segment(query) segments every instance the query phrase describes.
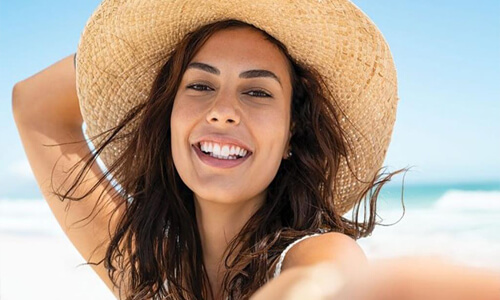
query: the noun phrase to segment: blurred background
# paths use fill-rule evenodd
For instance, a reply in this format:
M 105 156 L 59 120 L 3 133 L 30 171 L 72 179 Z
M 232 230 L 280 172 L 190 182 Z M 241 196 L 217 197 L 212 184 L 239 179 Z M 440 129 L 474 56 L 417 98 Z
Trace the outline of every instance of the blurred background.
M 353 0 L 355 4 L 363 10 L 381 30 L 391 48 L 398 72 L 400 102 L 391 143 L 384 165 L 390 172 L 405 167 L 413 167 L 404 178 L 404 211 L 401 203 L 403 176 L 398 174 L 383 190 L 379 199 L 379 222 L 393 226 L 378 226 L 371 236 L 358 241 L 369 258 L 421 255 L 437 256 L 464 264 L 500 270 L 500 103 L 500 0 L 466 1 Z M 93 0 L 79 1 L 12 1 L 0 0 L 0 123 L 1 133 L 0 146 L 3 150 L 0 156 L 0 299 L 113 299 L 112 295 L 88 266 L 78 266 L 85 262 L 66 238 L 42 198 L 25 155 L 11 112 L 11 94 L 14 84 L 36 73 L 75 51 L 84 25 L 100 1 Z

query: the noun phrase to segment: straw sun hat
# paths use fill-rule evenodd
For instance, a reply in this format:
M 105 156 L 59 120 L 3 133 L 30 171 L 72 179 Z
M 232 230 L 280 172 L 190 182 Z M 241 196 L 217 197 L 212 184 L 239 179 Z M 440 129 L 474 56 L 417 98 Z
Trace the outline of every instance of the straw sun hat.
M 97 8 L 88 21 L 81 35 L 77 50 L 76 66 L 77 92 L 86 129 L 86 134 L 91 137 L 115 126 L 128 110 L 137 104 L 146 100 L 153 81 L 159 69 L 168 58 L 168 53 L 186 34 L 205 24 L 228 19 L 236 19 L 253 25 L 265 31 L 283 43 L 296 61 L 315 69 L 322 75 L 338 105 L 345 114 L 340 121 L 353 148 L 349 157 L 352 169 L 361 180 L 369 181 L 376 175 L 383 162 L 391 138 L 398 100 L 396 71 L 390 50 L 380 31 L 366 15 L 352 3 L 346 0 L 124 0 L 104 0 Z M 352 175 L 343 157 L 336 182 L 339 189 L 334 202 L 338 212 L 343 214 L 352 208 L 366 184 L 361 183 Z M 99 156 L 108 167 L 124 147 L 126 140 L 109 144 Z M 131 123 L 124 131 L 129 132 L 135 124 Z

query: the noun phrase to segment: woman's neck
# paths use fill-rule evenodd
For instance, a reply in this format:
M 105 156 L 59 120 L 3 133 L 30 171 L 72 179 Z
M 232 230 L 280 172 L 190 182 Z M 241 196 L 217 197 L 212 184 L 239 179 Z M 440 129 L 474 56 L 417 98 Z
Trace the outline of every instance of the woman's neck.
M 224 259 L 223 255 L 229 243 L 240 231 L 245 224 L 257 209 L 263 204 L 265 197 L 265 192 L 251 199 L 244 202 L 236 203 L 222 203 L 201 199 L 195 196 L 195 203 L 197 223 L 199 229 L 203 252 L 204 262 L 207 269 L 212 275 L 219 274 L 224 271 L 223 264 Z

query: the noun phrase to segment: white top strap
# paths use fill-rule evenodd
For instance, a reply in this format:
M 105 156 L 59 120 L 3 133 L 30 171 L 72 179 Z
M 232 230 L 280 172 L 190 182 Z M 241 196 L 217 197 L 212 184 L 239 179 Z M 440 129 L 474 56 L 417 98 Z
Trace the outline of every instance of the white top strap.
M 319 235 L 322 233 L 315 233 L 313 234 L 307 235 L 289 244 L 281 254 L 277 264 L 276 265 L 274 274 L 273 278 L 275 278 L 280 275 L 281 271 L 282 264 L 285 257 L 288 251 L 296 244 L 307 238 Z

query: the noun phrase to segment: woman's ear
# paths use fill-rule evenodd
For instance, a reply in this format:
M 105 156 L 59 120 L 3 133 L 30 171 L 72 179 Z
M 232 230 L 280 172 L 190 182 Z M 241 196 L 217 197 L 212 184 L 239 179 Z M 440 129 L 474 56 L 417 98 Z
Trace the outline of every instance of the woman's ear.
M 292 151 L 290 146 L 286 147 L 282 157 L 283 159 L 287 159 L 292 155 Z
M 295 124 L 296 124 L 294 120 L 291 124 L 290 129 L 290 139 L 293 134 L 295 128 Z
M 288 145 L 290 145 L 290 143 L 291 139 L 295 132 L 295 129 L 296 123 L 294 122 L 293 121 L 290 127 L 290 129 L 288 141 Z
M 291 125 L 290 131 L 289 132 L 289 136 L 287 142 L 287 147 L 285 147 L 285 150 L 283 154 L 283 159 L 287 159 L 292 155 L 292 151 L 290 143 L 291 139 L 293 135 L 293 131 L 295 127 L 295 123 L 294 121 Z

